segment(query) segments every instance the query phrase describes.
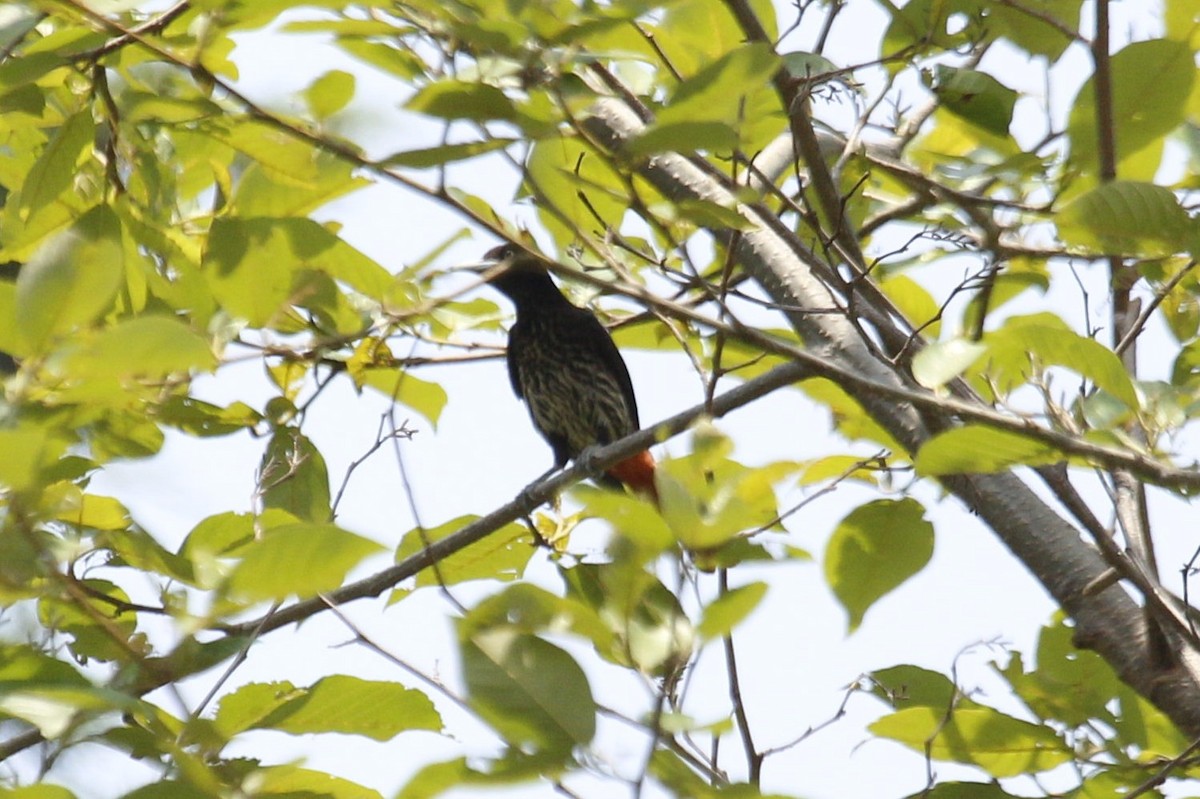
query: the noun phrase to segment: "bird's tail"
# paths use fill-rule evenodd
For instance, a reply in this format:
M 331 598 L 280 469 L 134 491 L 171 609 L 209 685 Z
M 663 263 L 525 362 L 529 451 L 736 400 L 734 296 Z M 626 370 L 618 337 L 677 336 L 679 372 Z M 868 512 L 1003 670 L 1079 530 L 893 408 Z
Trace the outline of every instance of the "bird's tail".
M 644 451 L 616 464 L 607 471 L 608 475 L 632 489 L 637 493 L 651 499 L 657 506 L 660 500 L 655 482 L 655 461 L 649 451 Z

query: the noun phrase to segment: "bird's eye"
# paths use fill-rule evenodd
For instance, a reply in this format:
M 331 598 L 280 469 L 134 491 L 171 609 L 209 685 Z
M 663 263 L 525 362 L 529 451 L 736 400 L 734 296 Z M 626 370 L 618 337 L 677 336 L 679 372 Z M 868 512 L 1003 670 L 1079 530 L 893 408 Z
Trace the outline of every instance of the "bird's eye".
M 517 249 L 510 243 L 494 247 L 485 254 L 484 259 L 488 261 L 499 262 L 504 261 L 516 255 Z

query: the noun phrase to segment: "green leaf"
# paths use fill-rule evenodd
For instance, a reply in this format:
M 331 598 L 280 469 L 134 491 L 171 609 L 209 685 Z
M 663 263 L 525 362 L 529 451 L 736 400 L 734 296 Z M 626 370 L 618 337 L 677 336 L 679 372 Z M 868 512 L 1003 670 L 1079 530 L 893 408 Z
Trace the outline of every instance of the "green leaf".
M 904 449 L 872 418 L 866 413 L 858 402 L 835 383 L 824 378 L 813 378 L 799 383 L 800 389 L 814 401 L 827 407 L 838 430 L 842 435 L 851 440 L 867 440 L 878 444 L 894 453 L 903 453 Z
M 441 385 L 415 377 L 410 371 L 392 368 L 366 368 L 354 377 L 358 385 L 372 388 L 393 400 L 419 413 L 435 427 L 448 400 L 448 395 Z
M 81 598 L 44 594 L 38 602 L 38 619 L 46 627 L 74 637 L 68 646 L 72 654 L 82 662 L 92 658 L 104 661 L 126 662 L 132 653 L 149 654 L 143 636 L 136 635 L 138 616 L 127 606 L 131 599 L 124 590 L 108 580 L 88 579 L 81 581 L 89 596 Z M 111 597 L 115 602 L 105 602 L 98 598 L 102 595 Z
M 251 778 L 256 788 L 255 795 L 263 799 L 277 795 L 281 799 L 382 799 L 381 794 L 374 790 L 324 772 L 288 765 L 258 768 Z
M 53 518 L 79 527 L 102 531 L 117 531 L 127 529 L 131 523 L 128 510 L 115 498 L 85 493 L 79 486 L 71 483 L 58 483 L 47 488 L 42 497 L 46 506 L 52 508 Z
M 271 171 L 274 180 L 304 188 L 317 178 L 317 165 L 319 158 L 315 149 L 309 144 L 263 121 L 251 118 L 239 118 L 226 115 L 202 128 L 208 136 L 257 163 L 263 168 Z M 180 137 L 177 130 L 174 136 Z
M 214 116 L 221 113 L 221 107 L 205 97 L 177 97 L 133 91 L 128 91 L 122 98 L 122 118 L 124 122 L 137 122 L 152 121 L 166 123 L 190 122 Z
M 0 788 L 0 798 L 5 799 L 75 799 L 75 794 L 63 787 L 49 784 L 41 784 L 12 788 Z
M 416 575 L 416 586 L 453 585 L 471 580 L 486 579 L 509 581 L 520 578 L 535 550 L 527 528 L 514 522 L 503 526 L 483 539 L 438 560 L 437 569 L 424 569 Z M 400 562 L 419 553 L 429 546 L 457 532 L 480 517 L 472 515 L 458 517 L 434 528 L 412 530 L 404 535 L 396 551 L 396 561 Z
M 311 173 L 303 183 L 292 179 L 281 182 L 274 171 L 256 163 L 251 164 L 241 175 L 228 205 L 241 218 L 267 217 L 278 218 L 300 217 L 331 201 L 371 183 L 366 177 L 356 176 L 354 165 L 329 153 L 318 153 L 313 160 Z
M 768 586 L 762 582 L 754 582 L 733 589 L 723 594 L 704 608 L 703 616 L 696 629 L 701 636 L 708 639 L 715 639 L 729 634 L 732 629 L 750 615 L 766 594 Z
M 88 687 L 49 686 L 28 688 L 17 685 L 0 690 L 0 717 L 6 716 L 22 720 L 36 727 L 45 738 L 53 740 L 70 731 L 78 720 L 82 712 L 97 713 L 118 710 L 132 710 L 137 703 L 115 691 Z
M 338 587 L 343 583 L 348 572 L 366 557 L 383 549 L 378 544 L 330 524 L 297 523 L 271 528 L 245 548 L 243 557 L 229 577 L 228 592 L 240 601 L 282 600 L 291 595 L 307 598 Z
M 1060 238 L 1069 246 L 1100 254 L 1126 255 L 1145 258 L 1170 256 L 1190 250 L 1200 253 L 1200 227 L 1188 214 L 1171 190 L 1153 184 L 1128 181 L 1112 181 L 1088 192 L 1067 205 L 1055 218 Z
M 929 789 L 911 795 L 906 799 L 1019 799 L 1019 797 L 1009 793 L 995 783 L 953 782 L 942 782 Z
M 683 121 L 663 124 L 657 123 L 649 127 L 640 135 L 625 146 L 625 152 L 634 157 L 646 157 L 663 152 L 687 152 L 702 151 L 726 153 L 738 147 L 738 131 L 725 121 Z
M 188 783 L 171 780 L 165 780 L 144 786 L 123 795 L 120 799 L 210 799 L 211 794 Z
M 539 203 L 539 217 L 554 237 L 560 248 L 567 249 L 577 238 L 576 230 L 589 230 L 597 224 L 597 216 L 608 225 L 617 226 L 631 203 L 624 180 L 607 159 L 599 156 L 586 142 L 573 136 L 538 141 L 532 149 L 527 164 L 529 182 L 538 187 L 542 199 Z
M 1171 379 L 1171 384 L 1182 387 L 1189 387 L 1195 385 L 1200 378 L 1200 338 L 1190 342 L 1180 349 L 1172 366 Z
M 952 50 L 968 41 L 971 32 L 957 23 L 961 16 L 971 11 L 977 4 L 977 0 L 911 0 L 902 6 L 892 5 L 888 7 L 893 19 L 883 36 L 879 56 L 890 59 L 894 56 L 905 51 L 923 52 L 932 47 Z M 889 64 L 889 69 L 895 71 L 901 68 L 901 64 Z
M 296 688 L 287 682 L 247 685 L 222 698 L 214 721 L 227 738 L 248 729 L 272 729 L 296 735 L 314 733 L 338 733 L 359 735 L 384 742 L 407 730 L 441 730 L 441 719 L 429 698 L 419 691 L 396 683 L 369 681 L 345 675 L 335 675 L 319 680 L 309 688 Z
M 0 452 L 5 453 L 0 459 L 0 485 L 14 491 L 22 491 L 35 487 L 44 470 L 51 466 L 66 450 L 67 442 L 52 435 L 47 429 L 29 424 L 24 424 L 0 430 Z
M 737 21 L 726 5 L 705 0 L 679 0 L 668 5 L 662 22 L 656 31 L 655 40 L 672 65 L 684 75 L 691 75 L 702 65 L 717 59 L 745 43 L 745 35 Z M 769 0 L 751 0 L 748 6 L 767 31 L 768 40 L 777 38 L 776 13 Z
M 805 486 L 830 480 L 858 480 L 872 486 L 879 486 L 881 469 L 887 465 L 883 459 L 867 458 L 859 455 L 843 454 L 833 454 L 804 463 L 804 470 L 798 483 Z
M 984 342 L 988 347 L 988 377 L 1005 392 L 1030 379 L 1033 367 L 1061 366 L 1076 372 L 1133 409 L 1138 409 L 1140 402 L 1131 378 L 1116 354 L 1100 343 L 1077 333 L 1058 317 L 1045 313 L 1009 319 L 1003 327 L 986 335 Z
M 538 754 L 530 755 L 509 749 L 503 759 L 488 761 L 487 770 L 480 770 L 469 765 L 466 758 L 430 764 L 420 769 L 398 793 L 394 799 L 431 799 L 455 788 L 463 789 L 469 786 L 498 787 L 516 785 L 542 779 L 549 773 L 555 773 L 562 768 L 561 758 L 554 755 Z
M 1078 31 L 1083 0 L 1039 0 L 1037 14 L 1029 14 L 1026 8 L 992 3 L 987 5 L 988 29 L 1001 36 L 1032 55 L 1046 56 L 1052 62 L 1057 61 L 1074 40 L 1072 36 L 1060 29 L 1060 25 L 1069 31 Z
M 661 677 L 673 674 L 680 664 L 686 662 L 694 650 L 694 633 L 690 620 L 674 594 L 653 575 L 646 572 L 639 557 L 633 557 L 626 545 L 618 547 L 621 559 L 609 564 L 579 564 L 562 574 L 567 582 L 567 597 L 592 609 L 607 627 L 610 634 L 604 635 L 595 630 L 587 616 L 574 615 L 572 630 L 589 638 L 602 658 L 623 666 L 633 666 L 644 674 Z
M 21 188 L 19 209 L 22 215 L 32 216 L 55 199 L 72 185 L 80 161 L 85 151 L 90 150 L 94 137 L 94 125 L 90 109 L 86 108 L 67 118 L 48 143 L 28 173 Z
M 890 274 L 880 279 L 880 287 L 910 322 L 916 327 L 920 327 L 923 333 L 931 338 L 935 338 L 940 334 L 941 322 L 939 315 L 941 309 L 928 290 L 906 274 Z
M 930 389 L 940 388 L 963 372 L 980 358 L 988 350 L 985 345 L 965 339 L 957 338 L 946 341 L 933 343 L 923 348 L 914 356 L 911 369 L 914 379 L 921 385 Z
M 1075 630 L 1066 624 L 1062 611 L 1056 613 L 1053 621 L 1042 627 L 1037 639 L 1036 668 L 1027 668 L 1020 653 L 1011 653 L 1007 665 L 997 669 L 1024 703 L 1040 718 L 1050 721 L 1060 721 L 1071 728 L 1087 725 L 1094 719 L 1109 724 L 1120 725 L 1119 706 L 1112 700 L 1130 690 L 1122 684 L 1110 665 L 1095 653 L 1078 649 L 1073 640 Z M 1128 741 L 1144 747 L 1146 740 Z
M 267 508 L 260 514 L 225 512 L 212 515 L 200 521 L 189 533 L 179 550 L 179 556 L 192 562 L 231 556 L 255 539 L 257 531 L 292 524 L 298 521 L 293 515 L 281 510 Z
M 61 54 L 53 52 L 39 52 L 35 53 L 23 52 L 20 57 L 5 59 L 0 65 L 0 88 L 7 90 L 30 84 L 57 68 L 68 65 L 70 61 Z M 32 21 L 36 24 L 41 20 L 32 16 Z
M 661 513 L 677 540 L 695 553 L 720 547 L 747 530 L 771 525 L 780 515 L 773 485 L 802 468 L 799 463 L 779 462 L 751 468 L 725 456 L 732 450 L 732 442 L 711 424 L 700 424 L 695 428 L 692 438 L 693 453 L 689 456 L 661 461 L 656 469 L 656 481 L 659 486 Z M 646 539 L 645 527 L 626 526 L 629 536 Z M 704 568 L 703 557 L 698 565 Z
M 974 70 L 943 65 L 936 65 L 932 72 L 925 72 L 922 77 L 937 97 L 943 107 L 952 113 L 998 136 L 1004 136 L 1008 134 L 1018 93 L 1005 86 L 989 74 Z
M 120 221 L 108 206 L 97 206 L 80 218 L 70 229 L 43 245 L 31 261 L 22 268 L 17 277 L 16 300 L 16 317 L 18 328 L 28 348 L 34 351 L 43 346 L 51 336 L 91 322 L 110 307 L 124 274 L 124 253 Z
M 24 350 L 23 336 L 17 323 L 17 302 L 15 282 L 0 279 L 0 352 L 11 357 L 21 357 L 27 354 Z
M 925 508 L 913 498 L 898 500 L 877 500 L 854 509 L 837 526 L 827 546 L 825 560 L 825 578 L 849 616 L 849 628 L 851 633 L 859 627 L 867 610 L 879 599 L 899 586 L 926 565 L 933 553 L 934 533 L 932 525 L 924 519 Z
M 355 88 L 355 77 L 350 73 L 340 70 L 330 70 L 317 79 L 304 91 L 304 98 L 316 118 L 325 119 L 332 116 L 345 107 L 353 99 Z
M 1161 147 L 1161 139 L 1180 125 L 1185 119 L 1187 102 L 1195 81 L 1194 56 L 1187 42 L 1165 39 L 1132 42 L 1110 58 L 1112 104 L 1118 175 L 1125 178 L 1152 179 L 1159 166 L 1158 156 L 1140 170 L 1132 171 L 1136 155 L 1153 145 Z M 1067 130 L 1072 164 L 1090 177 L 1098 174 L 1095 87 L 1094 75 L 1085 82 L 1072 104 Z
M 110 519 L 107 527 L 102 527 L 100 521 L 93 518 L 92 526 L 103 531 L 96 539 L 97 545 L 109 549 L 113 555 L 110 566 L 127 566 L 147 572 L 153 572 L 194 584 L 194 576 L 191 564 L 163 547 L 148 533 L 135 525 L 131 526 L 124 508 L 114 504 L 115 500 L 105 503 L 106 518 Z M 88 518 L 89 508 L 93 500 L 106 498 L 83 495 L 84 518 Z
M 254 427 L 263 420 L 263 416 L 246 404 L 239 401 L 224 407 L 201 401 L 192 397 L 172 397 L 159 406 L 157 418 L 160 423 L 175 427 L 192 436 L 205 437 L 225 435 Z
M 260 479 L 264 507 L 283 509 L 302 521 L 327 522 L 331 516 L 331 500 L 327 468 L 322 455 L 307 437 L 291 426 L 276 429 L 265 451 L 260 468 Z
M 602 656 L 606 656 L 614 645 L 612 628 L 590 601 L 586 601 L 577 593 L 569 592 L 567 596 L 560 596 L 523 581 L 517 582 L 494 595 L 483 600 L 472 609 L 468 619 L 460 630 L 460 635 L 470 635 L 476 630 L 498 625 L 509 625 L 530 634 L 549 632 L 559 634 L 566 632 L 581 636 L 590 641 Z M 582 580 L 595 578 L 599 568 L 585 567 L 577 575 L 575 567 L 569 570 L 568 579 L 577 588 Z
M 796 51 L 781 55 L 782 62 L 792 77 L 797 79 L 811 81 L 818 81 L 824 76 L 839 72 L 836 64 L 823 55 L 810 52 Z
M 725 150 L 722 140 L 734 133 L 737 145 L 747 152 L 759 150 L 786 128 L 786 120 L 777 95 L 771 87 L 770 76 L 780 69 L 782 62 L 771 47 L 759 43 L 740 44 L 680 83 L 666 107 L 658 113 L 645 134 L 660 141 L 672 138 L 657 131 L 672 129 L 684 146 L 702 145 Z M 726 134 L 717 126 L 698 127 L 695 123 L 720 123 L 731 132 Z
M 161 377 L 169 374 L 197 370 L 211 371 L 218 364 L 209 342 L 176 318 L 161 316 L 143 316 L 119 321 L 116 325 L 106 328 L 86 343 L 82 349 L 71 356 L 68 368 L 73 374 L 120 377 Z
M 90 685 L 86 678 L 67 663 L 50 657 L 20 644 L 0 644 L 0 686 L 13 686 L 19 684 L 26 687 L 41 686 L 83 687 Z
M 978 707 L 955 710 L 947 720 L 945 708 L 913 707 L 886 716 L 868 726 L 876 735 L 896 741 L 920 753 L 927 752 L 933 759 L 978 766 L 996 779 L 1046 771 L 1073 759 L 1073 753 L 1050 728 L 1014 718 L 989 708 Z
M 515 105 L 501 90 L 491 85 L 448 79 L 429 84 L 417 92 L 405 105 L 407 109 L 435 117 L 448 120 L 465 119 L 481 122 L 496 120 L 514 121 L 518 115 Z
M 772 48 L 763 43 L 742 44 L 685 80 L 678 86 L 666 108 L 659 112 L 651 131 L 670 125 L 701 122 L 722 122 L 732 126 L 739 122 L 744 111 L 743 99 L 749 91 L 762 86 L 781 66 L 781 61 Z
M 939 709 L 944 712 L 951 709 L 955 700 L 961 700 L 961 694 L 951 680 L 939 672 L 913 665 L 899 665 L 871 673 L 871 693 L 895 708 L 918 706 Z
M 941 432 L 930 439 L 921 447 L 915 460 L 915 466 L 919 474 L 929 476 L 976 473 L 980 474 L 1002 472 L 1017 466 L 1034 466 L 1051 464 L 1063 460 L 1064 456 L 1059 450 L 1032 437 L 983 425 L 967 425 Z
M 415 168 L 430 168 L 448 163 L 464 160 L 505 148 L 517 140 L 505 138 L 494 138 L 489 140 L 446 145 L 436 147 L 397 152 L 383 159 L 381 163 L 386 166 L 397 166 Z
M 463 673 L 472 707 L 512 744 L 566 756 L 575 745 L 587 745 L 595 735 L 596 707 L 586 676 L 575 660 L 563 650 L 535 636 L 503 625 L 475 631 L 460 640 Z
M 282 322 L 298 276 L 304 267 L 318 270 L 373 298 L 381 298 L 392 283 L 391 275 L 377 263 L 349 245 L 325 227 L 310 219 L 286 218 L 223 218 L 215 221 L 208 237 L 208 247 L 204 256 L 204 268 L 214 295 L 229 313 L 257 327 Z
M 406 81 L 424 74 L 425 63 L 414 53 L 383 42 L 365 41 L 357 38 L 339 37 L 334 41 L 338 46 L 356 59 Z

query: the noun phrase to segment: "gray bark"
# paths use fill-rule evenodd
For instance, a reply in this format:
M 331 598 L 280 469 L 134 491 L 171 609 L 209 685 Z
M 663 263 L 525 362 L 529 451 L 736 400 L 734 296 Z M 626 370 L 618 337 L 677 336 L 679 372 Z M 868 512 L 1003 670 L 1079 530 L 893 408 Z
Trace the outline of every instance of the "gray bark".
M 1120 582 L 1096 593 L 1084 589 L 1099 582 L 1110 569 L 1096 548 L 1081 537 L 1080 530 L 1054 510 L 1013 473 L 990 475 L 958 475 L 941 479 L 944 486 L 979 516 L 1074 620 L 1077 644 L 1103 655 L 1125 682 L 1151 701 L 1189 735 L 1200 735 L 1200 684 L 1196 677 L 1194 651 L 1184 650 L 1176 667 L 1162 669 L 1149 662 L 1144 613 Z M 912 387 L 907 374 L 879 355 L 870 338 L 846 315 L 813 312 L 846 303 L 835 288 L 839 281 L 828 265 L 803 247 L 765 207 L 739 204 L 721 179 L 701 163 L 671 152 L 642 161 L 635 169 L 665 195 L 674 199 L 704 199 L 735 208 L 752 224 L 736 238 L 738 261 L 779 307 L 808 348 L 880 384 Z M 850 384 L 842 387 L 912 455 L 934 432 L 959 423 L 951 414 L 925 412 Z M 645 128 L 641 118 L 618 98 L 599 100 L 583 127 L 597 144 L 616 154 Z M 886 341 L 899 327 L 887 308 L 874 306 L 858 297 L 854 308 Z M 713 235 L 727 243 L 736 243 L 733 231 L 712 230 Z

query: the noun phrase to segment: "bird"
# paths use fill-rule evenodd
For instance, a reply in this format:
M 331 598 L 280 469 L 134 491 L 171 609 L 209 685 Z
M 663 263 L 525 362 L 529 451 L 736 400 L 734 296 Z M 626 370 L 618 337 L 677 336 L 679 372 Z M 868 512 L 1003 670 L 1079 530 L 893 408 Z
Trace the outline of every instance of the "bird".
M 514 393 L 526 403 L 534 428 L 551 445 L 555 470 L 581 458 L 592 448 L 605 446 L 640 429 L 636 399 L 628 369 L 611 335 L 591 311 L 572 304 L 562 293 L 537 257 L 509 242 L 489 250 L 484 257 L 488 284 L 507 297 L 516 309 L 516 320 L 508 332 L 507 369 Z M 646 449 L 608 468 L 598 481 L 612 487 L 626 486 L 658 505 L 654 457 Z

